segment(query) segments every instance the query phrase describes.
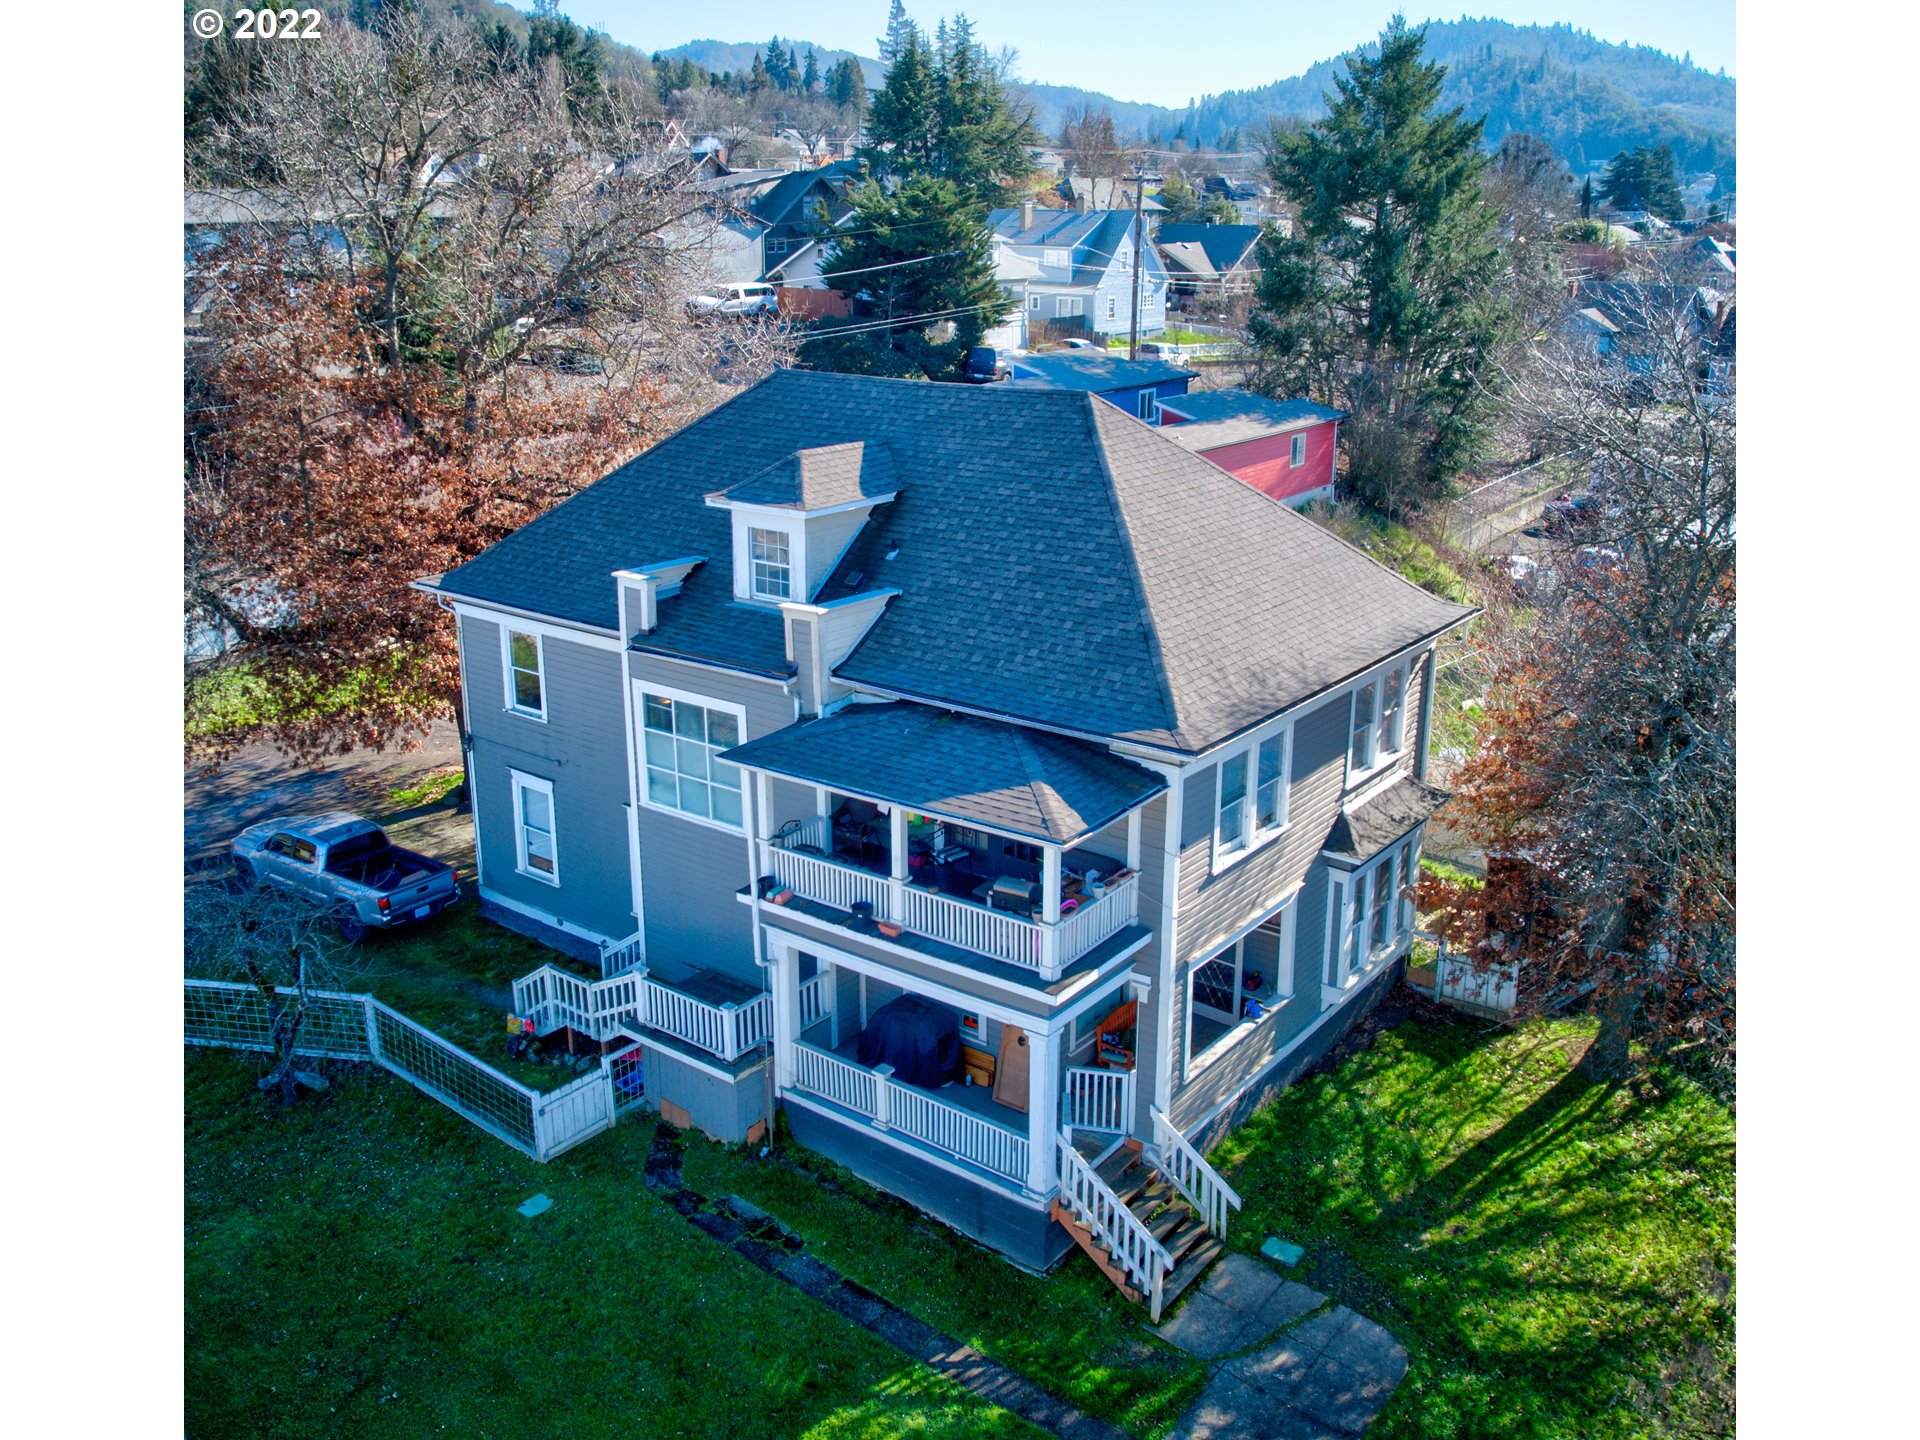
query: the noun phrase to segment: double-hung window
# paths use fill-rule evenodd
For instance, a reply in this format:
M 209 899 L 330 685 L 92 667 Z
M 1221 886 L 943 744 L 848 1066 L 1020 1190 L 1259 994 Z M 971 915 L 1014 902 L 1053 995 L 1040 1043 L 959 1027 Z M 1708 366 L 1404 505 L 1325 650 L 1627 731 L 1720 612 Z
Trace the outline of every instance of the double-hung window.
M 549 884 L 558 884 L 553 789 L 551 782 L 511 770 L 516 843 L 516 869 L 522 874 Z
M 512 712 L 535 719 L 545 720 L 542 640 L 538 634 L 509 629 L 503 631 L 507 706 Z
M 1348 784 L 1352 785 L 1376 771 L 1398 756 L 1403 749 L 1407 671 L 1404 665 L 1397 664 L 1356 687 L 1352 704 Z
M 643 690 L 642 701 L 643 741 L 647 773 L 646 798 L 650 805 L 739 829 L 743 822 L 742 777 L 737 767 L 718 758 L 718 753 L 741 743 L 741 717 L 737 710 L 712 706 L 678 696 Z
M 1157 393 L 1152 387 L 1141 391 L 1138 396 L 1137 407 L 1138 418 L 1150 424 L 1158 423 L 1158 409 Z
M 751 527 L 749 537 L 753 595 L 760 598 L 782 600 L 791 599 L 791 552 L 789 535 L 783 530 Z
M 1290 450 L 1290 468 L 1299 468 L 1305 464 L 1306 456 L 1306 444 L 1304 436 L 1297 435 L 1292 438 Z
M 1213 868 L 1217 871 L 1284 828 L 1287 824 L 1291 726 L 1265 737 L 1223 758 L 1218 767 L 1216 823 Z

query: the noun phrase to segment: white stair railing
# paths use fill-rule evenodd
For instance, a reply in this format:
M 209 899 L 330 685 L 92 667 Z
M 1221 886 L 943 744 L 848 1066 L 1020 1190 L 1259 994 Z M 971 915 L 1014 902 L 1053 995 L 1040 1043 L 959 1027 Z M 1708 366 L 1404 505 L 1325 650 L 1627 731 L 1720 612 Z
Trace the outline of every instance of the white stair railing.
M 1149 1149 L 1151 1161 L 1184 1196 L 1200 1216 L 1210 1232 L 1224 1236 L 1227 1226 L 1227 1211 L 1242 1208 L 1242 1199 L 1196 1148 L 1188 1142 L 1159 1109 L 1151 1110 L 1155 1141 Z
M 1165 1278 L 1174 1266 L 1171 1255 L 1066 1139 L 1057 1139 L 1060 1168 L 1060 1201 L 1108 1251 L 1113 1260 L 1149 1301 L 1152 1322 L 1159 1323 L 1163 1303 Z
M 1121 1134 L 1131 1132 L 1134 1112 L 1134 1071 L 1070 1066 L 1065 1073 L 1062 1095 L 1062 1124 L 1070 1135 L 1075 1128 Z
M 642 935 L 637 932 L 627 939 L 603 945 L 600 963 L 603 977 L 612 977 L 641 967 L 644 960 L 644 943 Z

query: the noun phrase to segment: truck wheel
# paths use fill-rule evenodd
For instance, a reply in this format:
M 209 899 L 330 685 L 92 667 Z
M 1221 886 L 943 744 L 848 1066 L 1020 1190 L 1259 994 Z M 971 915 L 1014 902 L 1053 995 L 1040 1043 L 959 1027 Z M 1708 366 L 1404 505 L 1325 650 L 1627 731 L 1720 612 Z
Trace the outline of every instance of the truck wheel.
M 342 937 L 348 944 L 357 944 L 364 940 L 370 932 L 370 928 L 350 914 L 342 914 L 339 918 L 339 926 Z

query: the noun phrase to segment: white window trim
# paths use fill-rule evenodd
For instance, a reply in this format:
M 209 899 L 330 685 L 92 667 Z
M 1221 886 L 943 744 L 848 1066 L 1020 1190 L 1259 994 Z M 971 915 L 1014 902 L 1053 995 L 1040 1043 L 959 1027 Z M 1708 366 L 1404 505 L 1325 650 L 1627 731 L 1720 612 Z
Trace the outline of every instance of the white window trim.
M 1306 462 L 1306 444 L 1304 435 L 1295 435 L 1292 439 L 1290 445 L 1290 459 L 1289 468 L 1302 468 Z
M 1377 948 L 1371 941 L 1372 920 L 1383 870 L 1395 885 L 1402 868 L 1410 878 L 1417 872 L 1422 829 L 1418 827 L 1368 862 L 1352 871 L 1329 871 L 1329 944 L 1322 970 L 1323 1001 L 1332 1002 L 1352 990 L 1402 948 L 1410 939 L 1415 924 L 1407 902 L 1389 899 L 1387 936 Z M 1332 985 L 1325 983 L 1328 973 L 1335 977 Z M 1350 913 L 1350 924 L 1341 922 Z M 1353 940 L 1350 953 L 1345 942 Z
M 796 547 L 793 532 L 786 527 L 761 524 L 748 524 L 747 531 L 748 588 L 752 598 L 777 604 L 806 598 L 794 593 L 794 563 Z M 778 594 L 762 590 L 758 582 L 757 566 L 761 562 L 756 559 L 753 550 L 756 532 L 779 536 L 785 543 L 786 559 L 783 567 L 787 576 L 786 594 Z
M 1268 727 L 1218 754 L 1214 767 L 1213 826 L 1210 871 L 1216 875 L 1236 865 L 1285 832 L 1291 824 L 1292 721 Z M 1225 767 L 1234 757 L 1244 754 L 1247 758 L 1247 782 L 1239 846 L 1231 850 L 1224 849 L 1221 819 Z M 1279 823 L 1263 827 L 1258 822 L 1259 778 L 1258 754 L 1263 744 L 1277 737 L 1281 739 Z
M 1281 1012 L 1298 994 L 1298 980 L 1295 971 L 1296 949 L 1296 910 L 1299 893 L 1298 888 L 1277 910 L 1198 962 L 1189 966 L 1186 978 L 1185 1029 L 1181 1051 L 1183 1083 L 1188 1082 L 1214 1064 Z M 1192 1043 L 1194 1014 L 1193 986 L 1195 974 L 1203 965 L 1230 951 L 1239 951 L 1235 977 L 1244 975 L 1244 947 L 1250 935 L 1269 919 L 1280 918 L 1283 927 L 1276 955 L 1276 983 L 1280 974 L 1286 974 L 1291 984 L 1258 1018 L 1240 1018 L 1200 1056 L 1194 1055 Z
M 1405 756 L 1407 741 L 1407 692 L 1410 680 L 1417 668 L 1414 659 L 1402 656 L 1381 665 L 1354 686 L 1351 693 L 1347 728 L 1346 777 L 1344 789 L 1350 791 L 1389 770 Z M 1372 713 L 1368 734 L 1368 761 L 1356 767 L 1352 751 L 1354 724 L 1359 694 L 1371 691 Z M 1384 746 L 1386 680 L 1397 668 L 1401 674 L 1401 698 L 1397 714 L 1398 738 L 1394 747 L 1389 749 Z
M 735 718 L 741 744 L 749 739 L 744 706 L 642 680 L 633 680 L 632 685 L 635 758 L 639 802 L 647 809 L 736 836 L 745 834 L 744 819 L 749 777 L 742 771 L 743 824 L 738 825 L 693 814 L 675 807 L 654 802 L 649 795 L 646 772 L 648 768 L 645 750 L 645 697 L 649 694 L 730 714 Z
M 513 714 L 543 723 L 547 721 L 547 684 L 544 665 L 545 635 L 539 630 L 521 627 L 505 621 L 499 623 L 505 708 Z M 514 683 L 515 668 L 513 664 L 511 638 L 516 633 L 533 640 L 536 650 L 536 671 L 540 684 L 541 706 L 538 710 L 527 709 L 517 702 Z
M 1138 418 L 1146 423 L 1157 425 L 1160 419 L 1159 412 L 1160 408 L 1156 389 L 1148 386 L 1138 393 L 1136 405 Z
M 558 850 L 558 819 L 552 782 L 514 769 L 509 769 L 513 806 L 516 861 L 516 873 L 557 888 L 560 884 Z M 543 793 L 547 801 L 550 828 L 548 833 L 552 851 L 553 869 L 550 875 L 529 866 L 526 839 L 526 821 L 523 797 L 526 790 L 534 790 Z

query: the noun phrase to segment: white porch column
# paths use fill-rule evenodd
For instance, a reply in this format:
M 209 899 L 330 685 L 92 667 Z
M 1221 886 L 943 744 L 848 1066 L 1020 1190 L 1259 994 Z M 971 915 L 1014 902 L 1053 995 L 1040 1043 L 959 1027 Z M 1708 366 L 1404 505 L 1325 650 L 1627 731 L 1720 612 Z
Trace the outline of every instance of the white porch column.
M 890 810 L 890 884 L 889 888 L 890 912 L 886 918 L 896 923 L 904 921 L 906 905 L 904 895 L 909 869 L 908 813 L 905 807 L 895 803 Z
M 1126 860 L 1127 867 L 1138 874 L 1141 868 L 1143 827 L 1143 813 L 1141 808 L 1137 807 L 1127 815 Z
M 1060 1103 L 1059 1070 L 1055 1039 L 1043 1032 L 1025 1031 L 1029 1050 L 1029 1169 L 1025 1188 L 1039 1197 L 1050 1193 L 1057 1187 L 1059 1174 L 1056 1140 Z
M 1057 924 L 1060 918 L 1062 875 L 1062 851 L 1058 845 L 1045 845 L 1043 849 L 1043 920 L 1050 925 Z
M 795 1052 L 799 1034 L 799 957 L 788 941 L 780 940 L 769 943 L 770 974 L 772 981 L 775 1072 L 778 1087 L 783 1090 L 793 1087 L 796 1082 Z

